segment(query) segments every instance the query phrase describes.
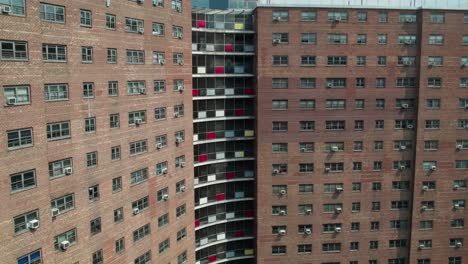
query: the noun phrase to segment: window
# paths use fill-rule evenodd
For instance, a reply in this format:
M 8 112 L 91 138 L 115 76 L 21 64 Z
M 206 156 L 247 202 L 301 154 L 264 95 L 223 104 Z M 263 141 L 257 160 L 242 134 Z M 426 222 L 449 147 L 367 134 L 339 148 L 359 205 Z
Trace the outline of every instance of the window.
M 399 35 L 398 38 L 398 43 L 404 45 L 415 45 L 416 43 L 416 35 Z
M 130 153 L 131 157 L 133 155 L 141 154 L 147 152 L 147 141 L 146 139 L 144 140 L 137 141 L 133 142 L 130 142 Z
M 353 182 L 352 185 L 352 192 L 361 192 L 361 183 L 359 182 Z
M 444 43 L 444 36 L 442 35 L 430 35 L 429 38 L 429 45 L 443 45 Z
M 49 172 L 49 177 L 57 177 L 66 175 L 70 172 L 66 170 L 70 169 L 68 168 L 72 168 L 72 161 L 71 157 L 66 159 L 49 162 L 48 166 Z
M 355 109 L 364 109 L 365 104 L 365 100 L 363 99 L 355 99 Z
M 141 240 L 147 236 L 151 234 L 150 224 L 147 224 L 139 228 L 134 231 L 133 232 L 133 241 L 136 242 Z
M 174 117 L 176 118 L 184 116 L 184 106 L 183 104 L 181 105 L 175 105 L 174 108 Z
M 106 14 L 106 29 L 111 30 L 116 30 L 116 16 L 111 14 Z
M 449 257 L 448 260 L 448 264 L 462 264 L 462 257 Z M 467 18 L 466 20 L 468 20 Z M 465 23 L 467 23 L 466 21 Z
M 175 167 L 178 168 L 183 168 L 185 165 L 185 156 L 183 155 L 181 156 L 179 156 L 175 158 Z
M 409 181 L 393 181 L 392 184 L 392 190 L 402 191 L 403 190 L 409 190 Z
M 182 264 L 187 263 L 188 260 L 187 251 L 185 251 L 179 255 L 178 256 L 178 260 L 177 264 Z
M 63 122 L 51 123 L 47 124 L 47 139 L 50 140 L 55 140 L 59 139 L 70 138 L 70 121 L 67 121 Z
M 166 63 L 165 56 L 165 52 L 155 51 L 153 51 L 153 64 L 165 65 L 164 64 Z
M 114 146 L 112 147 L 111 148 L 111 160 L 120 160 L 121 156 L 121 150 L 120 146 Z
M 91 235 L 94 235 L 101 232 L 101 217 L 94 219 L 90 221 L 90 229 Z
M 378 56 L 377 59 L 377 65 L 381 66 L 385 66 L 387 61 L 387 57 L 385 56 Z
M 428 66 L 430 67 L 437 66 L 435 67 L 442 66 L 443 66 L 443 57 L 441 56 L 429 56 L 428 59 Z
M 357 78 L 356 79 L 356 88 L 365 88 L 365 78 L 359 77 Z
M 425 128 L 428 129 L 439 129 L 440 127 L 440 120 L 425 120 Z
M 278 121 L 276 122 L 272 122 L 272 131 L 277 132 L 281 132 L 288 131 L 288 122 L 282 122 Z
M 339 152 L 344 151 L 344 142 L 325 142 L 325 152 Z
M 288 79 L 286 78 L 273 78 L 272 81 L 272 88 L 275 89 L 281 89 L 288 88 Z
M 467 67 L 468 65 L 468 56 L 464 56 L 462 57 L 461 58 L 460 63 L 461 67 Z M 468 79 L 468 78 L 462 78 L 461 80 L 463 80 L 464 79 L 465 81 L 464 83 L 468 83 L 466 81 Z M 466 87 L 466 86 L 467 85 L 463 86 Z
M 301 245 L 297 245 L 297 252 L 298 254 L 302 254 L 311 253 L 312 251 L 312 244 L 299 244 Z
M 332 121 L 326 121 L 325 126 L 326 124 L 325 129 L 328 130 L 345 130 L 345 121 L 339 120 L 334 120 Z
M 88 198 L 90 201 L 94 201 L 98 200 L 100 196 L 99 191 L 99 185 L 95 185 L 88 188 Z
M 412 56 L 398 56 L 398 59 L 397 64 L 400 66 L 414 66 L 416 63 L 416 57 Z
M 272 13 L 272 17 L 273 21 L 288 21 L 289 19 L 289 12 L 287 11 L 273 11 Z
M 95 117 L 91 117 L 89 118 L 85 118 L 85 132 L 88 133 L 92 133 L 96 131 L 96 119 Z
M 181 241 L 183 239 L 187 236 L 187 232 L 185 227 L 181 229 L 177 232 L 176 237 L 177 237 L 177 241 Z
M 118 254 L 122 253 L 125 249 L 125 238 L 123 237 L 115 241 L 115 252 Z
M 272 59 L 273 59 L 272 65 L 275 66 L 288 66 L 288 56 L 286 55 L 274 55 Z
M 182 79 L 177 79 L 173 81 L 173 91 L 175 91 L 182 92 L 184 89 L 184 80 Z
M 182 39 L 183 37 L 183 28 L 181 26 L 177 26 L 173 25 L 172 28 L 172 37 L 175 38 Z
M 168 239 L 166 239 L 160 243 L 159 244 L 159 252 L 160 254 L 166 251 L 170 248 L 170 240 Z
M 324 193 L 337 193 L 340 188 L 343 189 L 343 184 L 341 183 L 328 183 L 324 184 Z
M 9 41 L 4 40 L 0 41 L 0 60 L 5 61 L 27 61 L 28 59 L 28 47 L 27 42 L 19 41 Z
M 158 202 L 165 201 L 169 198 L 168 192 L 168 188 L 167 187 L 157 191 L 157 200 Z
M 165 147 L 167 147 L 167 135 L 158 135 L 160 136 L 156 136 L 155 141 L 158 149 Z
M 129 125 L 137 125 L 141 124 L 146 123 L 146 111 L 145 110 L 141 111 L 129 112 L 128 115 Z
M 344 168 L 344 163 L 325 163 L 325 171 L 328 172 L 343 172 Z
M 443 24 L 445 21 L 445 14 L 443 13 L 431 13 L 430 16 L 430 23 Z
M 384 109 L 385 107 L 385 99 L 376 99 L 376 108 L 379 109 Z
M 389 240 L 389 248 L 397 248 L 406 247 L 407 245 L 407 240 L 405 239 L 400 239 L 396 240 Z
M 316 87 L 316 79 L 314 78 L 300 78 L 300 88 L 303 89 L 312 89 Z
M 50 22 L 63 23 L 65 22 L 65 7 L 61 6 L 42 3 L 40 3 L 40 16 L 41 20 Z M 23 7 L 24 9 L 24 4 Z M 24 15 L 24 10 L 23 13 Z
M 357 37 L 357 44 L 367 44 L 367 35 L 365 34 L 358 34 Z
M 41 251 L 41 249 L 38 249 L 25 255 L 21 257 L 17 258 L 17 264 L 38 264 L 43 263 Z M 24 6 L 24 3 L 23 4 Z
M 299 172 L 304 173 L 310 173 L 314 171 L 314 167 L 313 163 L 300 163 L 299 166 Z
M 114 210 L 114 223 L 119 223 L 123 221 L 124 220 L 123 207 L 119 208 Z
M 329 223 L 327 224 L 323 224 L 322 227 L 322 232 L 324 233 L 328 233 L 335 232 L 336 228 L 340 228 L 342 227 L 341 223 Z
M 16 235 L 28 230 L 29 229 L 28 224 L 30 221 L 39 219 L 39 214 L 37 210 L 35 210 L 30 212 L 14 217 L 13 221 L 14 223 L 14 231 Z
M 408 88 L 412 88 L 416 87 L 416 78 L 412 77 L 405 77 L 401 78 L 397 78 L 397 87 Z
M 289 42 L 289 34 L 287 33 L 273 33 L 272 35 L 272 39 L 274 44 L 287 43 Z
M 441 106 L 440 99 L 426 99 L 426 108 L 429 109 L 440 109 L 440 104 Z
M 156 164 L 156 175 L 168 174 L 167 173 L 167 162 L 164 162 Z
M 327 99 L 326 102 L 326 109 L 345 109 L 346 107 L 346 100 L 344 99 Z
M 299 108 L 302 110 L 314 110 L 315 108 L 315 100 L 300 100 L 299 104 Z
M 302 33 L 301 36 L 301 44 L 316 44 L 316 33 Z
M 316 64 L 316 56 L 304 55 L 302 56 L 301 57 L 301 66 L 315 66 Z
M 43 61 L 48 62 L 66 62 L 67 53 L 66 46 L 64 45 L 44 44 L 43 43 L 42 48 Z
M 286 143 L 272 143 L 272 152 L 275 153 L 287 153 L 288 151 L 288 144 Z
M 113 193 L 120 192 L 122 189 L 122 177 L 117 177 L 112 179 L 112 191 Z
M 358 251 L 359 249 L 359 242 L 350 242 L 350 250 L 353 251 Z
M 73 229 L 58 235 L 54 237 L 54 246 L 55 250 L 59 250 L 60 247 L 60 243 L 64 241 L 67 241 L 72 245 L 76 244 L 77 234 L 76 229 L 77 228 Z
M 144 32 L 144 21 L 139 19 L 125 17 L 125 31 L 128 32 L 135 33 Z
M 337 22 L 348 21 L 348 13 L 345 11 L 328 11 L 327 17 L 328 19 L 328 21 Z
M 30 171 L 26 171 L 17 173 L 10 175 L 10 188 L 11 192 L 15 192 L 22 191 L 34 188 L 36 187 L 36 177 L 35 170 L 28 170 Z
M 298 128 L 302 131 L 314 131 L 315 129 L 315 122 L 313 121 L 301 121 L 299 122 L 300 124 L 300 128 Z
M 342 203 L 326 203 L 328 204 L 323 204 L 323 213 L 334 213 L 338 212 L 339 208 L 343 208 L 343 207 Z
M 309 22 L 316 21 L 317 17 L 317 12 L 315 11 L 302 11 L 301 14 L 301 21 L 307 21 Z
M 135 171 L 130 174 L 130 179 L 131 179 L 130 183 L 133 185 L 141 183 L 147 180 L 148 178 L 148 168 L 146 168 L 139 170 Z
M 374 211 L 380 211 L 381 207 L 381 205 L 380 201 L 374 201 L 376 202 L 372 202 L 371 205 L 371 210 Z
M 353 201 L 351 210 L 354 214 L 356 212 L 360 212 L 361 206 L 360 202 L 354 202 Z
M 176 182 L 176 193 L 180 193 L 185 192 L 186 184 L 185 185 L 185 180 L 180 180 L 182 181 Z
M 271 250 L 271 254 L 274 255 L 285 255 L 287 251 L 286 246 L 272 246 Z
M 7 142 L 8 150 L 12 150 L 24 148 L 33 146 L 33 132 L 32 128 L 24 128 L 20 129 L 7 131 Z
M 455 163 L 455 168 L 458 169 L 468 169 L 468 160 L 456 160 Z
M 369 247 L 371 250 L 374 249 L 378 249 L 379 243 L 380 242 L 372 240 L 370 241 L 369 242 Z
M 152 26 L 152 32 L 153 36 L 164 36 L 165 34 L 165 25 L 161 23 L 153 23 Z
M 273 205 L 272 208 L 272 213 L 270 214 L 275 215 L 287 215 L 287 206 L 281 205 Z
M 299 184 L 299 193 L 313 193 L 314 189 L 314 185 L 312 184 Z
M 167 115 L 166 116 L 167 111 L 166 107 L 163 107 L 159 108 L 155 108 L 155 119 L 158 120 L 162 120 L 166 119 Z
M 145 209 L 149 207 L 149 197 L 147 196 L 133 202 L 132 203 L 132 207 L 133 209 L 138 208 L 140 212 Z
M 322 251 L 325 252 L 337 252 L 341 251 L 341 243 L 325 243 L 323 244 L 322 245 Z
M 356 65 L 359 66 L 365 66 L 366 64 L 366 56 L 356 56 Z
M 119 114 L 110 114 L 109 116 L 109 120 L 110 128 L 119 128 Z
M 378 44 L 384 45 L 387 44 L 387 35 L 385 34 L 379 34 L 378 37 Z
M 467 109 L 468 107 L 468 98 L 459 98 L 458 105 L 459 108 L 463 108 Z
M 468 128 L 468 119 L 458 119 L 457 122 L 457 128 L 460 129 L 464 129 Z
M 83 98 L 94 98 L 94 83 L 83 83 Z
M 154 92 L 157 93 L 161 93 L 166 91 L 166 82 L 163 80 L 155 80 L 154 83 Z
M 357 14 L 357 18 L 358 22 L 366 22 L 367 20 L 367 12 L 358 12 Z
M 422 182 L 423 188 L 424 188 L 429 191 L 430 190 L 435 190 L 436 188 L 436 182 L 434 181 L 424 181 Z
M 328 34 L 327 37 L 327 43 L 330 44 L 347 44 L 347 34 Z
M 288 100 L 273 100 L 272 103 L 272 110 L 287 110 L 288 108 Z
M 117 49 L 113 48 L 107 48 L 107 63 L 109 64 L 113 64 L 117 63 Z
M 145 51 L 143 50 L 127 50 L 127 63 L 130 64 L 144 64 L 145 62 Z
M 91 11 L 87 10 L 80 10 L 80 25 L 86 27 L 91 27 L 92 25 L 92 15 Z
M 146 264 L 151 263 L 151 250 L 148 251 L 142 255 L 138 257 L 134 260 L 134 264 Z
M 178 12 L 182 12 L 182 0 L 171 0 L 171 6 L 172 10 L 174 10 Z
M 417 21 L 417 15 L 415 14 L 400 14 L 399 17 L 399 22 L 402 23 L 416 23 Z
M 395 259 L 388 259 L 388 264 L 405 264 L 405 258 L 397 258 Z
M 327 65 L 330 66 L 345 66 L 347 63 L 347 57 L 345 56 L 328 56 L 327 59 Z
M 186 206 L 184 205 L 186 204 L 182 205 L 176 208 L 176 217 L 179 217 L 185 215 L 186 211 Z
M 53 101 L 58 101 L 67 100 L 69 99 L 68 84 L 45 84 L 45 100 L 50 102 Z M 29 91 L 28 89 L 27 99 L 28 97 L 28 103 L 29 101 Z M 16 104 L 18 104 L 18 98 L 17 96 Z
M 355 232 L 360 230 L 360 223 L 358 222 L 351 222 L 351 231 L 354 231 Z
M 463 238 L 450 238 L 449 241 L 449 246 L 452 247 L 457 247 L 457 244 L 461 243 L 462 245 L 463 243 Z
M 380 222 L 376 221 L 372 221 L 371 223 L 370 221 L 370 230 L 373 231 L 378 231 L 380 228 Z
M 408 229 L 409 225 L 409 224 L 408 220 L 391 220 L 390 223 L 390 228 L 393 229 Z
M 429 259 L 418 259 L 417 262 L 417 264 L 431 264 L 431 260 Z
M 326 81 L 327 88 L 346 88 L 346 78 L 327 78 Z
M 378 22 L 381 23 L 387 23 L 388 21 L 388 13 L 386 12 L 379 12 L 378 18 Z
M 183 65 L 184 63 L 184 57 L 183 53 L 173 53 L 173 64 L 178 65 Z

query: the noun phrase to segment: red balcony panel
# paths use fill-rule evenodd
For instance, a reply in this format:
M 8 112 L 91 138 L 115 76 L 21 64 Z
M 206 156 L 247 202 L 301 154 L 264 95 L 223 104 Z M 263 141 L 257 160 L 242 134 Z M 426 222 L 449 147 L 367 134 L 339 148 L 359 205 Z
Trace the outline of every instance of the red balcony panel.
M 200 222 L 201 221 L 197 220 L 195 222 L 195 227 L 196 227 L 200 226 Z
M 216 133 L 215 132 L 211 132 L 206 134 L 207 139 L 215 139 L 216 137 Z
M 245 231 L 236 231 L 234 234 L 235 237 L 241 237 L 245 236 Z
M 233 52 L 234 50 L 234 49 L 233 45 L 225 45 L 224 50 L 225 48 L 225 52 Z
M 235 109 L 234 111 L 234 115 L 237 116 L 243 116 L 245 111 L 243 110 L 245 109 Z
M 207 155 L 201 155 L 198 157 L 198 161 L 200 162 L 204 162 L 207 161 L 207 157 L 208 159 Z
M 210 256 L 208 259 L 208 261 L 209 263 L 214 262 L 217 260 L 217 255 L 212 255 L 214 256 Z
M 235 173 L 233 172 L 228 172 L 225 174 L 225 178 L 227 179 L 231 179 L 235 178 Z
M 218 74 L 224 74 L 225 72 L 225 71 L 224 67 L 215 67 L 215 73 Z
M 197 28 L 206 28 L 206 22 L 204 21 L 197 21 Z
M 244 94 L 247 95 L 253 95 L 254 93 L 254 89 L 250 88 L 245 88 L 244 90 Z
M 225 200 L 225 194 L 223 193 L 221 194 L 217 194 L 216 196 L 216 200 L 219 201 Z
M 245 217 L 254 217 L 254 212 L 252 211 L 245 211 L 244 214 Z
M 198 90 L 194 89 L 192 91 L 192 96 L 198 96 Z

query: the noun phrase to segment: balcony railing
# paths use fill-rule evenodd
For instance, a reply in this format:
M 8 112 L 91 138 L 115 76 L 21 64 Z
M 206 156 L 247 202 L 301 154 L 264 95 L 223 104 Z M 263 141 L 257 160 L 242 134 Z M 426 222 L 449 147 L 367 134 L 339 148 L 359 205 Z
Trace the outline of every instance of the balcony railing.
M 200 163 L 219 160 L 232 159 L 253 158 L 254 158 L 254 152 L 252 151 L 229 151 L 225 152 L 220 152 L 204 154 L 195 155 L 195 164 Z
M 255 50 L 255 46 L 252 44 L 237 43 L 231 44 L 223 43 L 225 44 L 219 44 L 197 43 L 192 43 L 192 51 L 214 52 L 238 52 L 253 53 Z
M 213 132 L 209 132 L 196 134 L 192 137 L 195 142 L 201 140 L 206 140 L 227 139 L 231 138 L 250 137 L 254 137 L 254 130 L 246 130 L 243 129 L 239 130 L 229 130 Z
M 192 73 L 195 74 L 248 74 L 253 74 L 253 67 L 250 65 L 244 66 L 246 65 L 234 65 L 236 66 L 228 65 L 222 65 L 218 66 L 196 66 L 192 67 Z
M 240 211 L 228 212 L 223 212 L 211 215 L 205 216 L 195 220 L 195 227 L 201 227 L 208 224 L 217 222 L 218 221 L 237 219 L 249 218 L 253 218 L 255 214 L 253 210 L 238 210 Z
M 194 181 L 195 185 L 211 182 L 215 183 L 217 181 L 227 180 L 242 179 L 253 179 L 254 177 L 254 171 L 248 170 L 244 170 L 242 171 L 230 172 L 226 172 L 214 174 L 205 175 L 197 177 L 195 177 Z
M 254 250 L 253 248 L 249 248 L 247 249 L 241 249 L 218 252 L 217 254 L 208 256 L 200 259 L 196 261 L 196 264 L 200 264 L 215 263 L 230 259 L 246 257 L 254 257 Z
M 197 89 L 193 89 L 191 94 L 195 97 L 210 96 L 234 96 L 232 97 L 239 96 L 250 96 L 254 95 L 254 89 L 252 88 L 201 88 Z
M 192 26 L 193 28 L 204 29 L 208 29 L 229 30 L 233 30 L 242 31 L 253 30 L 253 26 L 251 23 L 247 22 L 237 22 L 215 21 L 211 21 L 201 20 L 197 19 L 199 20 L 192 20 Z
M 194 111 L 193 116 L 194 119 L 217 118 L 215 117 L 234 117 L 253 116 L 254 114 L 254 109 L 252 108 L 239 108 L 235 109 L 220 109 L 216 110 L 198 111 Z
M 245 192 L 247 191 L 233 191 L 235 192 L 219 193 L 217 194 L 204 197 L 200 197 L 199 199 L 195 199 L 195 206 L 202 205 L 204 205 L 216 202 L 226 201 L 230 202 L 234 202 L 237 200 L 239 200 L 247 198 L 253 198 L 253 191 Z
M 226 232 L 222 232 L 204 237 L 202 238 L 196 239 L 196 247 L 198 247 L 206 245 L 215 242 L 229 239 L 233 239 L 247 237 L 253 237 L 255 233 L 251 230 L 247 230 L 243 229 L 245 230 L 239 230 Z

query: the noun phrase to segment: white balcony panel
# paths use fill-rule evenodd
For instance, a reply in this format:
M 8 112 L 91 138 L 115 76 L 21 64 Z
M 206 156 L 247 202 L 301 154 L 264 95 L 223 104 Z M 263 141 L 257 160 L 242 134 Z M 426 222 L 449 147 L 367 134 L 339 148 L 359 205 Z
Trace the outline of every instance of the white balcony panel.
M 197 73 L 202 74 L 206 74 L 206 67 L 197 67 Z
M 216 95 L 215 90 L 216 89 L 208 89 L 206 90 L 207 96 L 212 96 Z
M 244 157 L 244 151 L 237 151 L 236 153 L 235 151 L 235 156 L 236 158 L 240 158 Z
M 235 213 L 233 212 L 228 212 L 230 213 L 226 213 L 226 219 L 231 219 L 235 218 Z
M 235 133 L 234 135 L 234 131 L 225 131 L 225 137 L 228 138 L 230 137 L 234 137 Z
M 197 179 L 196 177 L 194 180 L 194 185 L 198 185 L 199 181 L 198 177 Z
M 217 235 L 217 240 L 221 240 L 226 239 L 226 237 L 225 233 L 220 233 L 218 234 Z
M 225 95 L 234 95 L 234 89 L 228 88 L 230 89 L 225 89 Z
M 198 141 L 198 135 L 194 134 L 196 135 L 193 135 L 193 141 Z
M 245 45 L 244 48 L 244 52 L 254 52 L 254 46 L 252 45 Z
M 249 137 L 254 136 L 254 131 L 252 130 L 245 130 L 244 133 L 244 135 Z
M 227 251 L 226 254 L 226 258 L 231 258 L 235 256 L 235 251 Z
M 212 44 L 207 44 L 206 47 L 206 51 L 215 51 L 215 46 Z
M 202 197 L 204 198 L 200 198 L 199 203 L 200 204 L 206 204 L 208 202 L 208 198 L 206 197 Z
M 217 219 L 216 215 L 213 215 L 208 217 L 208 222 L 211 223 L 216 221 Z
M 202 112 L 198 112 L 198 118 L 206 118 L 206 112 L 204 111 L 200 111 Z
M 244 173 L 244 177 L 253 177 L 254 176 L 254 172 L 252 171 L 245 171 Z
M 209 175 L 207 176 L 207 180 L 208 182 L 215 181 L 216 181 L 216 176 L 214 173 L 213 175 Z
M 219 152 L 217 153 L 216 154 L 216 159 L 224 159 L 225 157 L 225 153 L 223 152 Z
M 194 51 L 198 50 L 197 49 L 198 44 L 192 44 L 192 50 Z
M 245 73 L 244 72 L 244 67 L 242 66 L 234 66 L 234 73 L 239 74 Z
M 243 198 L 244 196 L 244 192 L 235 192 L 235 198 Z
M 223 110 L 217 110 L 216 113 L 216 117 L 224 117 L 225 115 L 225 111 Z
M 200 245 L 204 245 L 208 243 L 208 238 L 204 238 L 200 239 Z
M 215 28 L 218 29 L 224 29 L 224 22 L 215 22 Z

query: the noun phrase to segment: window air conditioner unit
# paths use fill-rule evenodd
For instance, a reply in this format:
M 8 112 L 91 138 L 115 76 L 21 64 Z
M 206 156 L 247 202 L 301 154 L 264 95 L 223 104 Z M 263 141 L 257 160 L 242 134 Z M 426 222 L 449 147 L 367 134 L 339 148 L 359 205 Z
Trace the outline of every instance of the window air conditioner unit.
M 335 213 L 339 214 L 342 213 L 342 208 L 341 207 L 337 207 L 336 209 L 335 207 Z
M 185 167 L 185 162 L 181 161 L 183 162 L 180 162 L 180 167 Z
M 336 187 L 335 192 L 339 193 L 343 192 L 343 188 L 341 187 Z
M 180 59 L 176 62 L 180 65 L 183 65 L 184 64 L 184 60 Z
M 463 67 L 468 67 L 468 62 L 466 62 L 461 65 Z
M 453 187 L 454 190 L 457 190 L 461 187 L 459 185 L 455 184 Z
M 281 229 L 281 230 L 278 231 L 278 234 L 281 235 L 286 235 L 286 230 Z
M 2 12 L 3 13 L 8 14 L 12 12 L 11 7 L 9 6 L 4 6 L 0 8 Z
M 404 60 L 403 63 L 403 65 L 408 66 L 409 66 L 413 65 L 413 61 L 409 60 Z
M 400 145 L 399 149 L 401 150 L 405 150 L 408 148 L 404 145 Z
M 52 211 L 52 217 L 58 216 L 60 214 L 60 210 L 57 208 L 52 208 L 51 213 Z
M 139 118 L 135 118 L 137 119 L 134 119 L 134 123 L 137 125 L 139 125 L 143 123 L 143 120 Z
M 279 172 L 279 170 L 278 169 L 274 169 L 273 172 L 273 174 L 278 174 Z
M 432 61 L 429 61 L 428 64 L 429 67 L 436 66 L 436 63 Z
M 413 41 L 411 40 L 405 40 L 404 44 L 405 43 L 407 45 L 412 45 L 413 43 Z
M 280 212 L 279 210 L 279 215 L 286 215 L 286 211 L 282 210 Z
M 175 8 L 177 12 L 181 12 L 181 10 L 182 10 L 180 6 L 176 6 L 176 8 Z
M 456 203 L 456 204 L 453 205 L 453 209 L 456 210 L 460 209 L 460 205 Z
M 308 209 L 304 212 L 307 214 L 311 214 L 312 213 L 312 209 Z
M 134 209 L 133 207 L 133 215 L 135 215 L 139 214 L 140 211 L 139 208 L 135 207 Z
M 333 88 L 334 87 L 333 83 L 327 83 L 327 88 Z
M 166 201 L 169 199 L 169 195 L 168 194 L 164 194 L 162 198 L 165 202 Z
M 301 148 L 300 151 L 302 152 L 306 152 L 306 148 Z
M 179 39 L 182 39 L 183 37 L 183 33 L 180 33 L 175 36 Z
M 177 90 L 180 92 L 184 91 L 184 86 L 182 84 L 178 84 L 177 86 Z
M 35 219 L 30 221 L 27 224 L 27 228 L 31 229 L 32 230 L 37 230 L 35 229 L 39 228 L 39 222 L 40 224 L 39 220 Z
M 456 146 L 456 149 L 459 150 L 463 149 L 463 145 L 460 144 Z
M 161 149 L 163 147 L 162 143 L 157 143 L 156 146 L 157 149 Z
M 72 167 L 66 167 L 64 168 L 63 169 L 63 173 L 66 175 L 71 175 L 73 171 Z
M 405 103 L 403 104 L 401 104 L 401 108 L 404 109 L 405 109 L 409 108 L 409 104 Z
M 311 234 L 312 232 L 313 231 L 309 228 L 305 229 L 305 231 L 306 234 Z
M 165 60 L 166 59 L 159 59 L 159 61 L 158 61 L 160 65 L 164 65 L 166 63 Z
M 282 195 L 285 195 L 287 193 L 286 190 L 280 190 L 280 192 L 278 192 Z
M 185 192 L 186 188 L 185 186 L 181 186 L 180 189 L 181 192 Z
M 332 146 L 331 149 L 332 152 L 336 152 L 340 149 L 336 146 Z
M 342 20 L 341 16 L 335 16 L 334 18 L 334 22 L 340 22 Z
M 281 17 L 277 16 L 278 17 L 273 17 L 273 21 L 280 21 L 281 19 Z
M 281 42 L 280 39 L 273 39 L 273 44 L 279 44 Z
M 462 242 L 459 241 L 455 243 L 455 247 L 458 248 L 462 247 L 463 243 L 462 245 Z
M 468 84 L 466 83 L 462 83 L 461 82 L 460 87 L 466 87 Z
M 327 173 L 331 171 L 331 168 L 325 168 L 325 172 Z
M 466 129 L 468 129 L 468 124 L 467 124 L 463 127 Z
M 422 190 L 424 191 L 428 191 L 429 189 L 429 187 L 427 186 L 422 186 Z
M 159 7 L 163 6 L 163 2 L 164 4 L 163 0 L 153 0 L 153 5 L 155 6 L 159 6 Z
M 146 89 L 144 88 L 139 88 L 139 93 L 141 94 L 145 94 L 146 93 Z
M 179 113 L 175 112 L 177 113 L 174 113 L 174 117 L 177 118 L 180 116 Z
M 413 23 L 414 21 L 415 20 L 411 17 L 409 17 L 405 19 L 405 22 L 408 23 Z
M 6 100 L 6 104 L 9 105 L 15 105 L 16 103 L 16 98 L 14 97 L 8 97 Z
M 69 248 L 70 244 L 70 242 L 66 240 L 64 242 L 63 240 L 60 244 L 60 248 L 65 251 L 66 250 Z
M 468 103 L 466 104 L 465 104 L 464 108 L 467 109 L 468 109 Z
M 167 174 L 168 173 L 168 169 L 167 168 L 163 168 L 162 171 L 163 174 Z
M 424 249 L 425 247 L 425 245 L 423 244 L 419 244 L 418 247 L 418 249 Z
M 432 171 L 434 171 L 438 168 L 434 165 L 430 167 L 431 172 Z
M 335 233 L 340 233 L 342 231 L 341 227 L 336 227 L 334 230 Z
M 405 128 L 409 129 L 413 129 L 415 127 L 411 124 L 409 124 L 405 126 L 407 127 Z
M 176 143 L 178 144 L 183 142 L 183 138 L 181 137 L 176 137 Z
M 427 206 L 421 206 L 421 211 L 426 211 L 428 209 Z
M 144 33 L 144 29 L 145 28 L 141 27 L 139 28 L 138 29 L 138 33 L 143 34 Z
M 401 171 L 402 171 L 406 169 L 406 166 L 402 165 L 399 167 L 400 172 Z

